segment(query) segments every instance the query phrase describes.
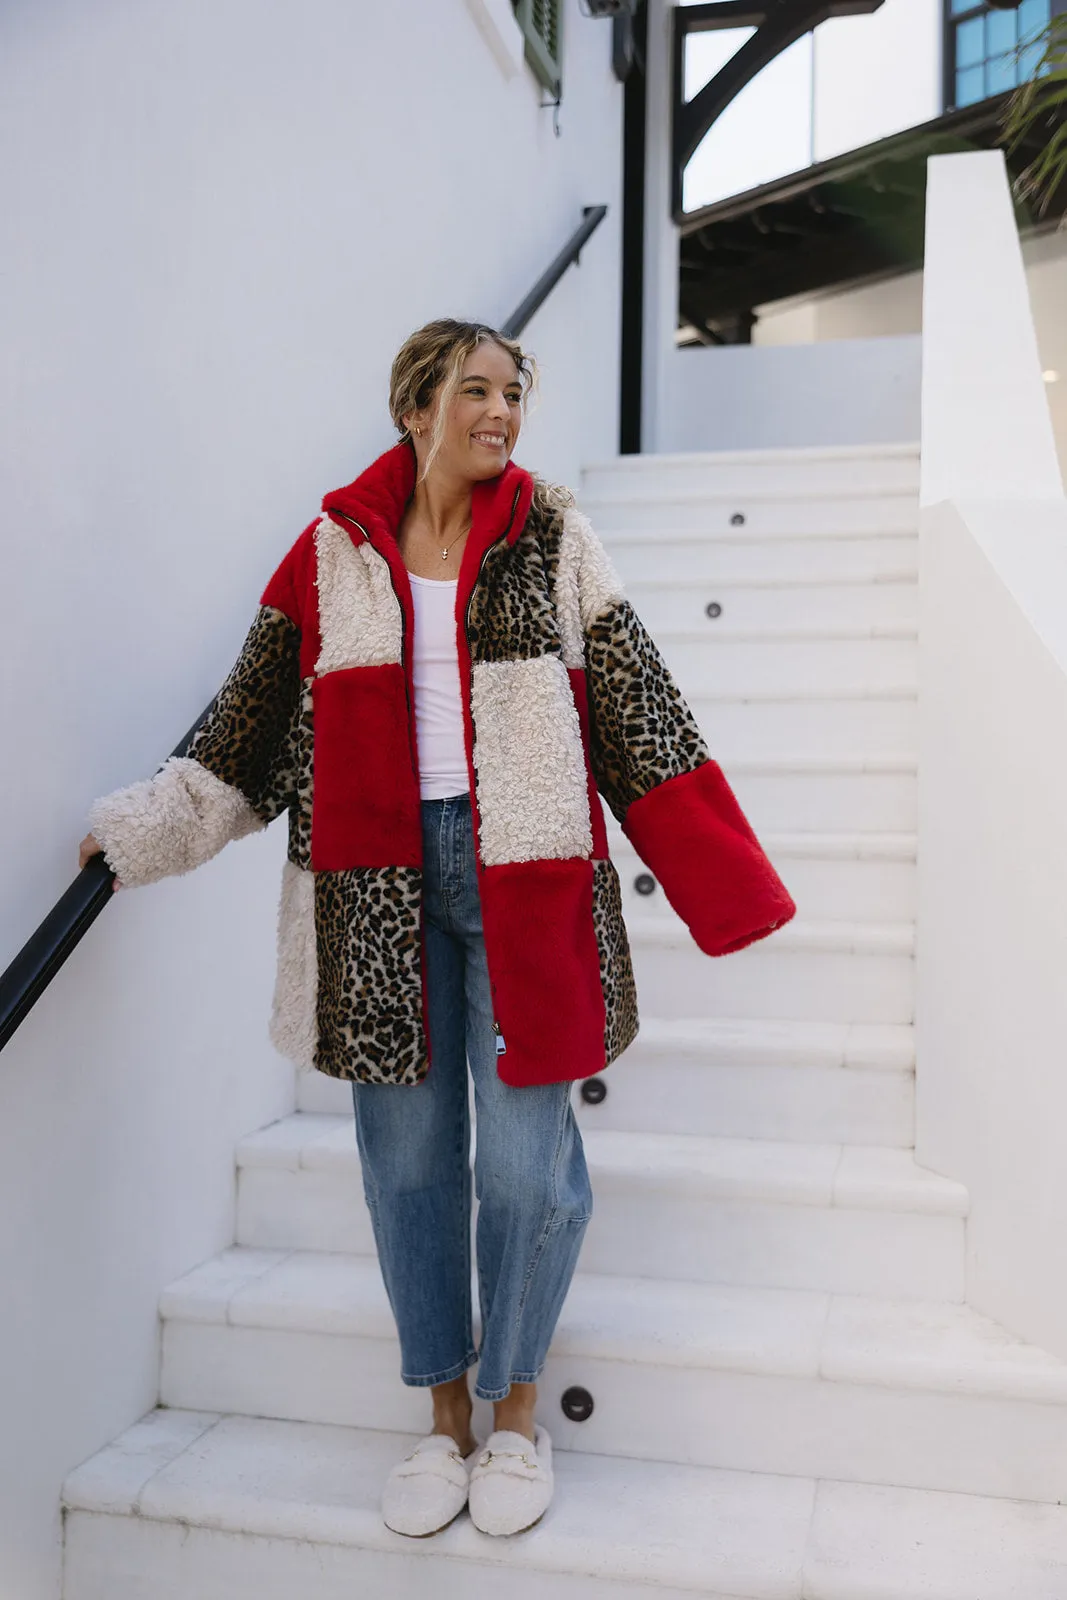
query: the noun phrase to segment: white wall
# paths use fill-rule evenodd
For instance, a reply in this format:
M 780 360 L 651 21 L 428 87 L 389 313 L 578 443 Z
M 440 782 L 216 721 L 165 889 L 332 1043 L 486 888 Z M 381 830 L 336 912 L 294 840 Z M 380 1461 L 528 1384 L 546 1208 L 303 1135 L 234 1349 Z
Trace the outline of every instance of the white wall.
M 759 319 L 753 331 L 753 344 L 761 346 L 918 335 L 922 328 L 923 272 L 917 271 L 869 285 L 837 290 L 759 308 Z M 1059 230 L 1028 234 L 1021 242 L 1027 289 L 1042 371 L 1058 376 L 1047 385 L 1047 399 L 1061 467 L 1067 472 L 1067 236 Z M 983 318 L 992 319 L 998 310 L 986 294 L 983 298 Z M 981 322 L 974 331 L 978 348 L 985 341 Z
M 441 313 L 500 320 L 512 310 L 592 202 L 613 208 L 564 285 L 525 336 L 544 363 L 542 407 L 515 451 L 519 462 L 575 482 L 581 460 L 616 450 L 621 89 L 610 73 L 610 28 L 569 3 L 561 138 L 526 67 L 508 76 L 476 24 L 477 0 L 414 0 L 402 7 L 309 0 L 298 9 L 279 0 L 40 0 L 0 10 L 0 210 L 5 264 L 0 333 L 6 353 L 0 498 L 7 520 L 8 608 L 0 643 L 0 708 L 9 756 L 0 802 L 4 850 L 0 961 L 5 964 L 71 878 L 91 797 L 152 771 L 212 694 L 237 649 L 267 575 L 331 487 L 350 478 L 393 439 L 385 406 L 390 361 L 409 330 Z M 64 1473 L 151 1405 L 156 1395 L 156 1302 L 161 1286 L 232 1238 L 233 1139 L 292 1105 L 292 1073 L 266 1043 L 277 880 L 284 844 L 279 825 L 186 879 L 118 897 L 0 1060 L 0 1261 L 7 1313 L 0 1321 L 0 1590 L 41 1600 L 58 1594 L 57 1494 Z
M 1067 653 L 1067 516 L 1003 161 L 998 152 L 940 157 L 931 163 L 927 197 L 920 556 L 920 638 L 917 983 L 917 1160 L 966 1183 L 972 1200 L 968 1226 L 968 1298 L 974 1305 L 1035 1342 L 1067 1358 L 1067 1279 L 1059 1269 L 1067 1212 L 1067 1172 L 1062 1155 L 1067 1096 L 1062 1060 L 1067 1024 Z
M 754 346 L 692 347 L 673 350 L 669 368 L 666 404 L 656 449 L 670 451 L 848 445 L 911 442 L 918 438 L 920 415 L 921 341 L 915 336 L 759 348 Z

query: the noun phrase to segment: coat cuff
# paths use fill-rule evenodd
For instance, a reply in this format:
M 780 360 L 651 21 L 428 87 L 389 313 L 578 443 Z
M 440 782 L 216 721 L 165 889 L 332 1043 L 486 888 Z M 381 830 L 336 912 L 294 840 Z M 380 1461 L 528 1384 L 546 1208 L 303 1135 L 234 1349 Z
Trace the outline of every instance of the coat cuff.
M 170 758 L 156 776 L 97 799 L 90 808 L 89 827 L 103 848 L 105 859 L 125 887 L 141 887 L 171 875 L 187 873 L 210 859 L 229 842 L 266 826 L 239 790 L 219 779 L 199 762 L 187 757 Z
M 788 922 L 796 913 L 795 903 L 759 843 L 718 763 L 709 760 L 691 771 L 664 781 L 628 807 L 622 830 L 661 885 L 671 906 L 686 924 L 699 949 L 712 956 L 733 952 L 765 937 Z

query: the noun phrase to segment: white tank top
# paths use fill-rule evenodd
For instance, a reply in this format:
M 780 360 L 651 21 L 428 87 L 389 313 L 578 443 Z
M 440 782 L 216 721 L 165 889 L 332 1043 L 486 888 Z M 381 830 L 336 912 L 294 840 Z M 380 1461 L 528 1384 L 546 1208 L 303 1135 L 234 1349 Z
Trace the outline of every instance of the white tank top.
M 414 609 L 413 675 L 421 799 L 437 799 L 469 793 L 469 777 L 465 749 L 457 643 L 455 609 L 458 580 L 425 579 L 409 573 Z

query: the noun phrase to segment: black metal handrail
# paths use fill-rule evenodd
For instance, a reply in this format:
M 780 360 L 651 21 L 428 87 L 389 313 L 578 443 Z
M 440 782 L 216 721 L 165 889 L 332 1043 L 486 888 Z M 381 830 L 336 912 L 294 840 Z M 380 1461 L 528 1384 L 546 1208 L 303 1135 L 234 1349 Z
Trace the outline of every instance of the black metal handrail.
M 115 874 L 100 854 L 89 860 L 0 977 L 0 1050 L 7 1043 L 112 897 Z M 577 263 L 581 249 L 607 212 L 606 205 L 583 207 L 583 220 L 569 240 L 500 330 L 509 337 L 517 337 L 572 263 Z M 183 756 L 214 705 L 213 699 L 172 753 L 172 757 Z
M 569 265 L 578 263 L 581 249 L 607 213 L 607 205 L 583 206 L 583 221 L 530 291 L 499 330 L 509 337 L 516 337 L 522 331 L 562 277 Z
M 112 897 L 115 875 L 101 853 L 89 860 L 0 977 L 0 1050 L 7 1043 Z M 215 704 L 214 698 L 171 754 L 176 757 L 185 754 L 197 730 L 206 719 Z

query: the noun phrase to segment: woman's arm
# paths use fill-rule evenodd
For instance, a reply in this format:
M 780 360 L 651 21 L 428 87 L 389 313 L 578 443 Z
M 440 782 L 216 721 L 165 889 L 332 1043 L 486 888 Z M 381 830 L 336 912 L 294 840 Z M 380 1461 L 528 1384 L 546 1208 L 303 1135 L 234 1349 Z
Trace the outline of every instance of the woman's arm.
M 301 711 L 300 628 L 286 610 L 261 603 L 236 662 L 184 757 L 170 758 L 155 776 L 95 800 L 90 810 L 90 834 L 81 845 L 82 864 L 98 845 L 123 886 L 136 887 L 191 870 L 210 859 L 232 840 L 261 829 L 290 805 L 297 782 L 297 744 Z
M 697 724 L 654 643 L 626 597 L 612 563 L 586 517 L 573 508 L 565 513 L 565 540 L 572 544 L 566 565 L 576 573 L 577 609 L 581 619 L 590 719 L 590 751 L 594 780 L 631 843 L 660 883 L 671 905 L 687 924 L 696 943 L 709 955 L 728 954 L 768 935 L 795 916 L 795 903 L 760 845 L 718 763 L 712 760 Z

